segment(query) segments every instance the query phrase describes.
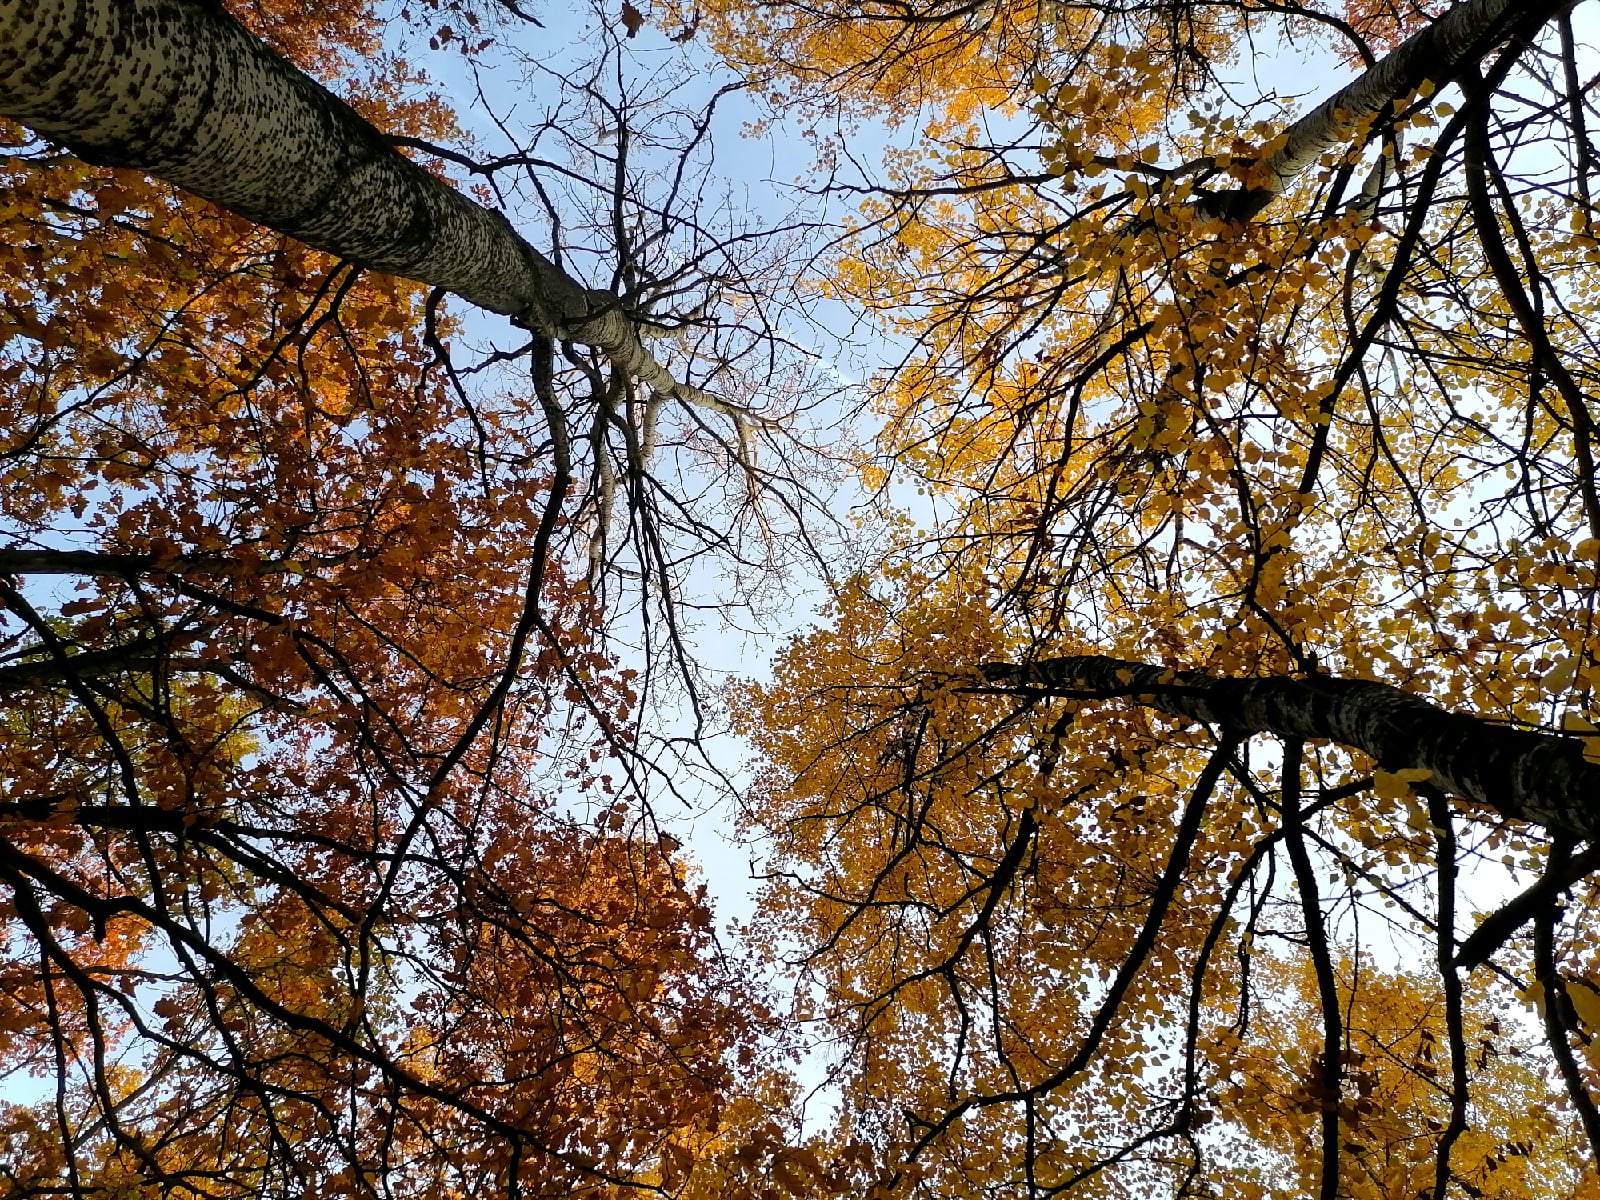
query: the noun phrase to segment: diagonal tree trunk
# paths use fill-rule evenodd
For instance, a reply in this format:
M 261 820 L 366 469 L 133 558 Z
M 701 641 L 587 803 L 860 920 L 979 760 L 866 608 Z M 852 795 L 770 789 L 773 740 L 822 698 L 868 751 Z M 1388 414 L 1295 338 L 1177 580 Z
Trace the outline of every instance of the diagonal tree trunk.
M 87 551 L 0 547 L 0 574 L 122 576 L 130 578 L 148 573 L 218 575 L 254 575 L 275 574 L 293 570 L 297 565 L 292 559 L 272 560 L 250 563 L 213 556 L 179 556 L 169 559 L 150 554 L 123 554 Z
M 1123 697 L 1168 714 L 1218 726 L 1236 738 L 1268 733 L 1282 738 L 1329 740 L 1365 753 L 1386 770 L 1420 769 L 1431 772 L 1430 784 L 1444 791 L 1485 804 L 1510 817 L 1541 825 L 1552 833 L 1583 839 L 1600 837 L 1600 766 L 1586 760 L 1580 739 L 1514 728 L 1479 717 L 1447 711 L 1388 684 L 1320 675 L 1304 678 L 1227 678 L 1098 656 L 1073 656 L 1022 664 L 984 663 L 982 673 L 990 683 L 1019 690 L 1088 699 Z
M 431 284 L 538 331 L 600 349 L 621 372 L 664 395 L 725 408 L 700 390 L 679 383 L 644 350 L 634 326 L 610 294 L 588 290 L 522 239 L 504 219 L 413 164 L 344 102 L 262 45 L 214 0 L 0 0 L 0 112 L 97 164 L 139 169 L 267 227 L 368 268 Z
M 1281 146 L 1261 162 L 1265 180 L 1254 186 L 1218 195 L 1215 215 L 1234 220 L 1248 220 L 1266 208 L 1327 151 L 1352 141 L 1360 127 L 1376 118 L 1387 105 L 1431 82 L 1437 87 L 1453 82 L 1464 68 L 1476 62 L 1516 27 L 1534 28 L 1571 6 L 1574 0 L 1530 0 L 1525 4 L 1507 0 L 1465 0 L 1400 44 L 1349 84 L 1290 125 L 1283 133 Z

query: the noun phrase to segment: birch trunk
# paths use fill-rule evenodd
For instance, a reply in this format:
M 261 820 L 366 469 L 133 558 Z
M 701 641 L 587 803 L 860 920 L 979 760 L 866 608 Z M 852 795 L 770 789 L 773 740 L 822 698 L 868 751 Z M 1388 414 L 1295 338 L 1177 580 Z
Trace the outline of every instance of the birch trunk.
M 1355 80 L 1288 127 L 1282 145 L 1262 163 L 1267 179 L 1257 186 L 1222 194 L 1215 214 L 1233 220 L 1248 220 L 1266 208 L 1327 151 L 1348 143 L 1389 104 L 1431 82 L 1437 87 L 1451 82 L 1465 66 L 1480 59 L 1519 22 L 1542 23 L 1569 6 L 1574 0 L 1539 0 L 1520 4 L 1510 0 L 1465 0 L 1396 47 Z
M 612 295 L 586 289 L 519 236 L 504 219 L 413 164 L 344 102 L 262 45 L 213 0 L 0 0 L 0 112 L 94 163 L 139 169 L 267 227 L 365 267 L 444 288 L 477 306 L 512 318 L 526 327 L 600 349 L 618 369 L 662 394 L 703 403 L 711 398 L 677 382 L 649 355 Z
M 1219 727 L 1237 737 L 1269 734 L 1282 738 L 1331 741 L 1364 752 L 1386 770 L 1419 769 L 1431 772 L 1430 784 L 1446 792 L 1485 804 L 1512 818 L 1541 825 L 1550 832 L 1587 840 L 1600 836 L 1600 766 L 1586 760 L 1580 739 L 1515 728 L 1474 716 L 1450 712 L 1390 685 L 1322 676 L 1299 679 L 1232 679 L 1097 656 L 1078 656 L 1021 664 L 985 663 L 982 674 L 993 684 L 1056 695 L 1089 698 L 1125 697 L 1168 714 Z

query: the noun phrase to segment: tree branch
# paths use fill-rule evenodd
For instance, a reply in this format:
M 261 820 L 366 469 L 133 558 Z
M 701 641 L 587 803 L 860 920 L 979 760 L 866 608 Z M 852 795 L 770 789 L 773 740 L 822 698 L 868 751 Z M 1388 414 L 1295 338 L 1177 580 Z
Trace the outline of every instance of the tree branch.
M 988 682 L 1019 690 L 1088 699 L 1125 697 L 1168 714 L 1218 726 L 1241 738 L 1266 733 L 1283 738 L 1329 740 L 1365 753 L 1387 770 L 1426 769 L 1435 788 L 1487 805 L 1509 817 L 1538 824 L 1552 832 L 1586 840 L 1600 836 L 1600 766 L 1585 760 L 1583 742 L 1573 737 L 1515 728 L 1476 716 L 1449 712 L 1398 688 L 1381 683 L 1331 677 L 1234 679 L 1097 656 L 1074 656 L 1023 664 L 989 663 L 980 668 Z

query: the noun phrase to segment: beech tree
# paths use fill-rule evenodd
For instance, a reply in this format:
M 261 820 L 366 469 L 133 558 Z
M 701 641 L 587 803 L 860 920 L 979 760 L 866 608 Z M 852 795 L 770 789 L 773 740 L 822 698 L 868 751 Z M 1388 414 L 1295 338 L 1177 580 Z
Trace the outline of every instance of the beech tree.
M 1600 789 L 1594 736 L 1596 524 L 1591 202 L 1593 96 L 1580 6 L 1464 3 L 1405 9 L 1363 5 L 740 5 L 714 5 L 717 44 L 771 90 L 862 119 L 912 94 L 922 135 L 879 179 L 833 174 L 827 186 L 859 202 L 862 216 L 827 285 L 912 347 L 870 390 L 883 430 L 865 480 L 890 503 L 913 485 L 926 499 L 887 519 L 898 547 L 836 595 L 827 621 L 740 698 L 767 767 L 748 812 L 752 831 L 777 839 L 762 927 L 791 963 L 843 1100 L 838 1128 L 814 1146 L 824 1165 L 871 1146 L 885 1193 L 930 1195 L 1591 1195 L 1596 1190 L 1594 836 Z M 1230 60 L 1330 44 L 1348 80 L 1293 110 L 1224 82 Z
M 760 271 L 735 232 L 703 230 L 705 101 L 655 107 L 650 135 L 670 186 L 648 193 L 624 150 L 545 165 L 586 202 L 548 210 L 566 223 L 545 254 L 440 173 L 445 162 L 516 196 L 515 178 L 546 154 L 533 140 L 485 167 L 419 71 L 384 50 L 389 28 L 363 3 L 240 5 L 247 29 L 216 4 L 8 4 L 0 9 L 0 109 L 7 115 L 0 249 L 0 704 L 0 1189 L 8 1195 L 574 1195 L 677 1186 L 688 1145 L 714 1127 L 763 1021 L 759 984 L 737 979 L 713 935 L 706 889 L 652 815 L 639 721 L 675 637 L 646 626 L 648 660 L 624 665 L 619 645 L 646 620 L 616 597 L 619 567 L 667 605 L 683 558 L 730 539 L 783 460 L 752 457 L 770 428 L 691 383 L 675 341 L 674 379 L 642 346 L 640 328 L 712 347 L 718 388 L 739 395 L 740 354 L 765 335 L 720 311 L 684 318 L 740 270 Z M 482 43 L 525 22 L 514 5 L 415 12 L 437 41 L 447 19 Z M 627 255 L 603 297 L 564 271 L 597 212 L 602 259 Z M 450 292 L 523 325 L 507 343 L 478 352 Z M 629 80 L 577 95 L 635 123 Z M 613 38 L 590 74 L 617 64 Z

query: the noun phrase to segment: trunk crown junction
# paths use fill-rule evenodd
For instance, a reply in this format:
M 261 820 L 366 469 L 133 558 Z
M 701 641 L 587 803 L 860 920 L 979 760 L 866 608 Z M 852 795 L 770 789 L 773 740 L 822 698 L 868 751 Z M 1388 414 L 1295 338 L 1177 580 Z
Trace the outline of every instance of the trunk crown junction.
M 1230 678 L 1099 656 L 1071 656 L 1019 664 L 986 663 L 980 669 L 987 682 L 1004 688 L 1086 699 L 1124 697 L 1167 714 L 1217 726 L 1235 737 L 1269 734 L 1284 738 L 1329 740 L 1367 754 L 1386 770 L 1421 769 L 1431 773 L 1428 782 L 1442 791 L 1486 805 L 1508 817 L 1540 825 L 1552 833 L 1589 841 L 1600 835 L 1600 766 L 1586 759 L 1584 742 L 1577 737 L 1515 728 L 1477 716 L 1447 711 L 1396 687 L 1382 683 L 1320 675 L 1303 678 Z
M 528 329 L 596 348 L 620 371 L 659 394 L 729 412 L 735 408 L 700 389 L 679 382 L 649 354 L 616 297 L 586 288 L 518 234 L 505 217 L 478 204 L 408 159 L 345 102 L 266 47 L 212 0 L 0 0 L 0 112 L 95 164 L 139 169 L 257 223 L 359 265 L 445 289 L 478 307 L 510 317 Z
M 1571 0 L 1464 0 L 1402 42 L 1343 88 L 1285 128 L 1278 148 L 1259 161 L 1259 181 L 1252 186 L 1213 193 L 1203 215 L 1242 222 L 1256 217 L 1279 197 L 1326 152 L 1348 142 L 1392 103 L 1430 83 L 1439 88 L 1453 81 L 1516 28 L 1519 21 L 1542 22 L 1569 4 Z

